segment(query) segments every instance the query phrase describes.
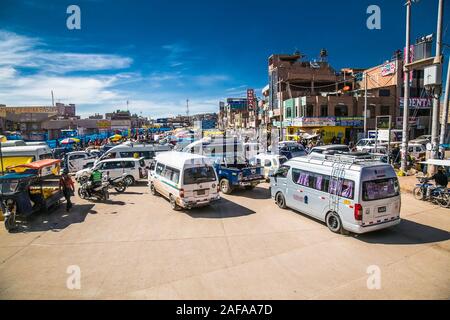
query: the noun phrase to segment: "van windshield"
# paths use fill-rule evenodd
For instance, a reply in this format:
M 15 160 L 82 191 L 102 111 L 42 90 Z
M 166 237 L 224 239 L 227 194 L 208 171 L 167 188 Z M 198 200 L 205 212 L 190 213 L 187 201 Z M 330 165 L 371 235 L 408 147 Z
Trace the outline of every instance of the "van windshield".
M 400 192 L 399 184 L 397 178 L 389 178 L 387 179 L 381 179 L 377 180 L 367 181 L 363 183 L 363 201 L 370 201 L 384 199 L 399 196 Z
M 216 180 L 216 178 L 214 170 L 211 166 L 205 166 L 201 167 L 196 167 L 188 168 L 184 170 L 184 184 L 187 185 L 208 182 L 212 182 Z

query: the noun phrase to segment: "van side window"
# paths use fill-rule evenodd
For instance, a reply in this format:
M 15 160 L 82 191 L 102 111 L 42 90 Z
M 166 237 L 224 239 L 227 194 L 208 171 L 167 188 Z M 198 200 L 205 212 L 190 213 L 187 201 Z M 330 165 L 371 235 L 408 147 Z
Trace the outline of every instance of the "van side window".
M 267 167 L 271 167 L 272 166 L 272 162 L 269 160 L 265 160 L 264 166 Z
M 180 172 L 178 169 L 175 169 L 170 167 L 166 167 L 163 172 L 162 176 L 167 179 L 175 183 L 177 183 L 179 182 Z
M 355 186 L 354 181 L 346 179 L 341 180 L 338 182 L 335 180 L 331 180 L 331 177 L 326 175 L 315 173 L 297 169 L 292 169 L 292 179 L 294 183 L 313 189 L 324 192 L 332 194 L 338 193 L 339 196 L 349 199 L 354 199 L 354 190 Z
M 131 168 L 135 168 L 135 162 L 131 161 L 126 161 L 123 163 L 123 167 L 127 169 Z
M 122 169 L 122 165 L 121 162 L 115 161 L 113 162 L 105 162 L 102 167 L 102 170 L 107 170 Z
M 162 175 L 162 173 L 165 167 L 164 164 L 158 163 L 156 167 L 156 174 L 161 175 Z

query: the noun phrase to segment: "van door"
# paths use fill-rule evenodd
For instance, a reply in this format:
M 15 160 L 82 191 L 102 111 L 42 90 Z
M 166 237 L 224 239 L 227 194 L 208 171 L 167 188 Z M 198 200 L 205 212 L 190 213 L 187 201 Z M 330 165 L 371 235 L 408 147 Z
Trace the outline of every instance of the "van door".
M 105 162 L 103 166 L 102 170 L 104 174 L 108 173 L 110 178 L 112 178 L 113 179 L 121 176 L 123 171 L 122 165 L 121 161 L 111 161 L 109 162 Z
M 155 188 L 159 193 L 164 194 L 163 190 L 164 188 L 164 187 L 161 181 L 162 176 L 161 175 L 165 168 L 165 165 L 161 163 L 157 163 L 156 166 L 156 168 L 153 174 L 153 183 L 155 187 Z
M 301 170 L 297 168 L 292 168 L 291 173 L 287 182 L 287 187 L 288 191 L 287 195 L 286 202 L 289 206 L 301 212 L 307 213 L 308 211 L 306 205 L 309 201 L 309 197 L 307 193 L 307 187 L 309 184 L 309 173 L 305 171 Z
M 126 174 L 132 176 L 136 181 L 139 180 L 139 175 L 137 170 L 136 165 L 137 162 L 133 161 L 124 161 L 122 162 L 123 170 L 123 174 Z

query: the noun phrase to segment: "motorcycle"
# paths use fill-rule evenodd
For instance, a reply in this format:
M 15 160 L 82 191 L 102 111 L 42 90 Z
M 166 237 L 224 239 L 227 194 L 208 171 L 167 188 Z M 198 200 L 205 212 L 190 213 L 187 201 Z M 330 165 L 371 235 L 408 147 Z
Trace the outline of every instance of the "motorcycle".
M 417 177 L 419 182 L 413 190 L 414 198 L 418 200 L 429 201 L 442 207 L 446 208 L 450 206 L 450 195 L 447 189 L 443 188 L 436 188 L 433 184 L 429 183 L 429 179 L 422 177 Z
M 78 189 L 78 194 L 81 199 L 89 199 L 93 197 L 95 197 L 100 201 L 105 201 L 109 199 L 109 193 L 108 189 L 109 183 L 108 181 L 104 181 L 99 185 L 95 187 L 92 186 L 92 182 L 88 181 L 84 181 Z
M 124 179 L 126 175 L 125 173 L 123 176 L 115 178 L 107 178 L 108 184 L 108 188 L 111 189 L 115 189 L 116 192 L 121 193 L 125 192 L 128 186 Z

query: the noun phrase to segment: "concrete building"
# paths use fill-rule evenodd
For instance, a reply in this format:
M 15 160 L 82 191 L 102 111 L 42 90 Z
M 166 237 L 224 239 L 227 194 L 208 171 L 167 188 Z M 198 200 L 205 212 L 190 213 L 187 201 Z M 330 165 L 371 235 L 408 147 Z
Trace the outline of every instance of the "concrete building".
M 44 123 L 50 120 L 63 120 L 66 122 L 70 122 L 77 118 L 76 113 L 76 106 L 72 104 L 67 105 L 57 102 L 55 106 L 12 106 L 0 105 L 0 131 L 9 131 L 20 132 L 23 138 L 29 140 L 42 140 L 46 138 L 47 131 L 45 127 Z

